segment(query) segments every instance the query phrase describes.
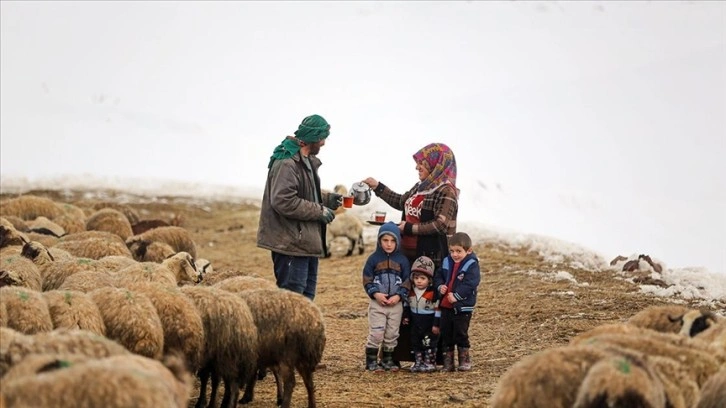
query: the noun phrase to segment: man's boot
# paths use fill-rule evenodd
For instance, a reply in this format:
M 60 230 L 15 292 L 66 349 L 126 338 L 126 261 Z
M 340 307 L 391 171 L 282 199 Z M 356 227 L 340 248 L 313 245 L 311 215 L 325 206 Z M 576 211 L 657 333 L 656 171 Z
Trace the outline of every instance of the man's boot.
M 374 372 L 382 372 L 383 369 L 378 363 L 377 357 L 378 353 L 378 348 L 366 348 L 366 370 Z
M 384 370 L 393 372 L 397 372 L 400 368 L 393 362 L 393 348 L 390 349 L 384 348 L 383 352 L 383 356 L 381 362 L 381 364 Z
M 437 348 L 433 348 L 431 349 L 427 349 L 424 353 L 424 362 L 422 372 L 432 372 L 436 371 L 436 354 Z
M 420 372 L 424 372 L 425 363 L 424 362 L 424 356 L 423 352 L 417 350 L 414 354 L 414 358 L 415 360 L 413 365 L 410 369 L 411 373 Z
M 470 371 L 472 367 L 469 348 L 458 348 L 458 371 Z
M 444 361 L 443 362 L 443 366 L 440 371 L 443 372 L 453 372 L 454 370 L 454 351 L 452 350 L 450 351 L 444 351 L 443 356 Z

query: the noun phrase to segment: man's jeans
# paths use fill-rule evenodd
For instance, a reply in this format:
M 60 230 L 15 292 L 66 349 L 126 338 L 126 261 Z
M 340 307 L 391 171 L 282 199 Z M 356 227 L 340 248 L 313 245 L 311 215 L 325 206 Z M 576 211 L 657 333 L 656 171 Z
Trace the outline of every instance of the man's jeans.
M 277 286 L 294 292 L 302 294 L 312 300 L 314 299 L 316 290 L 319 258 L 315 257 L 290 256 L 271 251 Z

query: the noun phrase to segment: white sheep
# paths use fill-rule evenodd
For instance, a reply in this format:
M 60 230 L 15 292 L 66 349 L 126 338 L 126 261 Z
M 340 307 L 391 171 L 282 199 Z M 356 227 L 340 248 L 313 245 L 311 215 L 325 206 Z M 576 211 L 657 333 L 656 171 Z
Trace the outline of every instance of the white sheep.
M 40 216 L 44 216 L 51 219 L 62 214 L 62 211 L 53 200 L 43 197 L 28 194 L 5 200 L 0 201 L 0 216 L 16 216 L 24 220 L 33 220 Z
M 109 287 L 118 287 L 116 277 L 110 273 L 102 270 L 91 271 L 91 270 L 77 272 L 65 278 L 56 290 L 67 291 L 76 291 L 84 293 L 87 293 L 100 288 Z
M 68 290 L 54 290 L 41 293 L 43 297 L 46 301 L 53 325 L 53 329 L 76 329 L 85 330 L 102 336 L 106 335 L 105 325 L 99 309 L 93 300 L 86 293 Z
M 355 216 L 348 213 L 339 214 L 327 227 L 326 232 L 326 243 L 328 256 L 331 256 L 331 244 L 334 239 L 340 237 L 348 238 L 349 244 L 346 256 L 351 256 L 357 248 L 358 256 L 364 253 L 363 231 L 363 223 Z
M 50 331 L 54 328 L 47 303 L 40 292 L 35 290 L 12 286 L 0 287 L 0 304 L 4 305 L 7 315 L 7 327 L 18 331 L 27 334 Z
M 719 372 L 710 377 L 708 381 L 703 386 L 701 390 L 700 398 L 695 408 L 724 408 L 726 405 L 726 365 L 720 369 Z
M 64 250 L 77 257 L 93 259 L 99 259 L 108 256 L 126 256 L 132 259 L 132 255 L 125 243 L 110 242 L 105 239 L 93 238 L 88 238 L 90 239 L 67 241 L 62 240 L 53 247 Z
M 165 284 L 174 286 L 178 285 L 195 284 L 202 280 L 197 270 L 191 255 L 185 252 L 179 252 L 174 255 L 166 259 L 160 264 L 149 262 L 140 262 L 121 269 L 115 273 L 117 279 L 116 284 L 122 286 L 141 280 L 148 281 L 156 281 Z
M 647 307 L 626 320 L 628 324 L 667 333 L 680 333 L 684 323 L 683 319 L 686 314 L 695 310 L 681 305 L 659 305 Z M 696 325 L 695 329 L 701 331 L 707 327 L 705 325 L 707 318 L 704 316 Z M 693 318 L 695 321 L 696 316 L 691 315 L 689 318 Z M 698 332 L 688 335 L 692 336 Z
M 24 257 L 21 249 L 21 253 L 16 255 L 11 255 L 6 251 L 0 255 L 0 286 L 8 285 L 22 287 L 38 291 L 42 290 L 42 279 L 40 270 L 32 261 Z
M 66 231 L 59 225 L 52 221 L 46 217 L 40 216 L 33 220 L 27 222 L 28 228 L 28 232 L 34 232 L 59 238 L 65 235 Z
M 125 241 L 129 237 L 133 235 L 131 224 L 126 216 L 121 212 L 111 208 L 103 208 L 93 213 L 86 221 L 86 230 L 92 231 L 102 231 L 109 232 L 118 236 Z

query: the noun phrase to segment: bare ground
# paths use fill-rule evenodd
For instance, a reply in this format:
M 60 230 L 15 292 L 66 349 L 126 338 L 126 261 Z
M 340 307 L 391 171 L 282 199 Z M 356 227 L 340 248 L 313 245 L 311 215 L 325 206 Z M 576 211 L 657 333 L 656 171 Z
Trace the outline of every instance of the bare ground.
M 361 287 L 361 270 L 365 257 L 373 250 L 373 243 L 367 246 L 364 256 L 345 257 L 338 254 L 321 261 L 316 301 L 325 316 L 327 343 L 321 369 L 315 373 L 316 395 L 319 407 L 399 407 L 422 406 L 457 407 L 487 407 L 498 380 L 509 367 L 523 357 L 543 349 L 566 344 L 574 335 L 601 324 L 623 321 L 646 306 L 685 301 L 647 296 L 639 293 L 638 287 L 610 271 L 593 272 L 572 268 L 566 264 L 554 265 L 525 248 L 512 248 L 493 242 L 480 242 L 475 245 L 483 274 L 476 310 L 470 328 L 474 369 L 466 373 L 411 374 L 404 370 L 397 373 L 374 374 L 363 371 L 364 347 L 367 331 L 367 299 Z M 210 201 L 180 197 L 158 197 L 154 200 L 106 191 L 103 200 L 127 202 L 140 213 L 142 219 L 181 217 L 184 227 L 190 230 L 198 246 L 198 256 L 210 260 L 215 270 L 233 269 L 274 280 L 269 252 L 256 248 L 255 242 L 259 211 L 254 202 Z M 27 193 L 46 196 L 83 207 L 98 200 L 98 191 L 33 191 Z M 270 375 L 257 385 L 255 401 L 249 407 L 268 407 L 274 404 L 275 382 Z M 307 402 L 304 387 L 298 378 L 292 406 L 305 407 Z M 555 281 L 548 272 L 564 271 L 571 273 L 577 283 L 566 280 Z M 193 407 L 196 399 L 192 398 L 189 406 Z

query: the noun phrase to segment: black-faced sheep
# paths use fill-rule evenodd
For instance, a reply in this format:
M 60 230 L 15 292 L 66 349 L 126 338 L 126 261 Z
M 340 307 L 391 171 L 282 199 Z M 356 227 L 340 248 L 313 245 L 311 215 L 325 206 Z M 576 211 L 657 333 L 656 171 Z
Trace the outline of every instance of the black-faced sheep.
M 85 330 L 102 336 L 106 335 L 105 325 L 99 309 L 95 302 L 85 293 L 76 291 L 64 290 L 55 290 L 42 293 L 43 298 L 46 300 L 54 329 L 76 329 Z
M 73 408 L 80 407 L 106 407 L 110 408 L 135 407 L 172 407 L 183 408 L 187 407 L 191 385 L 191 376 L 184 368 L 181 359 L 174 357 L 167 357 L 163 363 L 139 356 L 130 355 L 114 356 L 97 360 L 91 359 L 74 363 L 66 359 L 46 355 L 32 358 L 41 361 L 31 361 L 30 365 L 37 365 L 37 372 L 3 381 L 2 397 L 8 406 Z
M 41 292 L 30 289 L 12 286 L 0 287 L 0 304 L 3 304 L 7 312 L 7 327 L 26 334 L 31 334 L 50 331 L 53 329 L 53 325 L 46 301 L 42 296 Z
M 152 302 L 146 295 L 125 289 L 115 288 L 103 288 L 91 291 L 89 295 L 99 308 L 106 328 L 107 337 L 117 341 L 131 351 L 137 354 L 156 359 L 161 358 L 164 347 L 164 335 L 162 325 L 157 312 Z
M 163 242 L 155 241 L 148 241 L 142 240 L 140 241 L 134 241 L 129 247 L 129 249 L 132 254 L 133 258 L 139 262 L 155 262 L 159 263 L 176 253 L 176 252 L 170 245 Z
M 277 289 L 261 289 L 238 292 L 249 305 L 259 334 L 258 370 L 263 370 L 269 367 L 273 369 L 278 380 L 277 403 L 286 408 L 290 407 L 295 381 L 295 369 L 299 373 L 306 387 L 308 399 L 308 407 L 312 408 L 316 406 L 313 376 L 316 367 L 322 358 L 326 342 L 325 327 L 322 314 L 318 306 L 304 296 L 290 291 Z M 252 402 L 256 377 L 251 377 L 241 402 L 245 403 Z
M 0 281 L 0 286 L 4 286 L 8 285 L 22 287 L 38 291 L 42 290 L 42 279 L 40 270 L 32 261 L 19 254 L 10 256 L 6 252 L 0 256 L 0 273 L 4 273 Z
M 128 238 L 133 235 L 133 233 L 130 222 L 124 214 L 112 208 L 103 208 L 92 214 L 86 221 L 86 230 L 93 231 L 104 231 L 120 236 L 124 241 Z
M 59 238 L 65 235 L 66 231 L 59 225 L 45 217 L 42 216 L 28 222 L 28 232 L 33 232 L 54 237 Z
M 157 241 L 165 243 L 171 246 L 175 252 L 186 252 L 192 255 L 195 260 L 197 256 L 196 245 L 187 230 L 181 227 L 172 226 L 151 229 L 141 234 L 129 237 L 126 241 L 127 246 L 134 252 L 134 248 L 142 241 L 153 242 Z
M 258 344 L 258 332 L 248 305 L 239 295 L 219 289 L 199 286 L 183 286 L 180 290 L 192 300 L 201 316 L 204 325 L 205 343 L 201 367 L 198 373 L 201 383 L 199 397 L 195 406 L 201 408 L 206 405 L 206 388 L 210 375 L 212 379 L 212 387 L 209 406 L 214 406 L 220 377 L 224 380 L 225 386 L 224 398 L 221 406 L 225 408 L 234 408 L 237 404 L 240 385 L 246 384 L 255 373 Z
M 665 408 L 666 404 L 665 390 L 661 382 L 645 359 L 634 355 L 622 355 L 605 358 L 595 363 L 588 371 L 580 386 L 573 408 L 624 407 Z
M 199 370 L 205 342 L 202 318 L 193 302 L 176 288 L 164 286 L 156 283 L 145 282 L 129 285 L 132 291 L 146 295 L 152 302 L 160 318 L 164 335 L 164 354 L 179 354 L 184 357 L 188 368 L 193 372 Z
M 659 305 L 646 308 L 629 318 L 627 322 L 628 324 L 653 330 L 666 333 L 678 333 L 682 332 L 685 316 L 688 315 L 689 327 L 688 333 L 681 333 L 691 337 L 704 330 L 708 327 L 713 319 L 713 315 L 709 312 L 702 312 L 679 305 Z

